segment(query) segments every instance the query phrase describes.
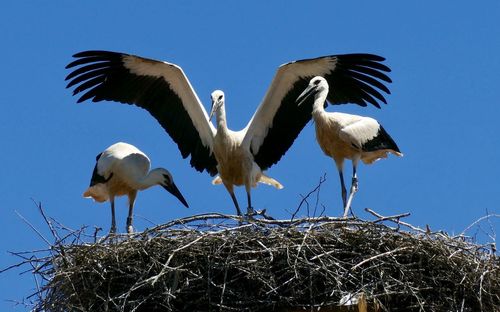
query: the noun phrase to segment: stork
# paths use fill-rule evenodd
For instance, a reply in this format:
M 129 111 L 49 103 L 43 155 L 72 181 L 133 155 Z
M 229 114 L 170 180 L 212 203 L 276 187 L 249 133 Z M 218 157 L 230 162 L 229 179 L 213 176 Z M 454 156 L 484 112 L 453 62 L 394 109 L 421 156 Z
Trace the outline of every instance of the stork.
M 318 76 L 313 78 L 306 89 L 297 97 L 297 102 L 299 106 L 310 97 L 314 98 L 314 102 L 312 112 L 312 117 L 315 123 L 316 135 L 317 140 L 321 148 L 326 155 L 333 158 L 339 173 L 342 197 L 344 208 L 344 217 L 347 217 L 352 201 L 354 195 L 358 189 L 358 181 L 356 172 L 357 164 L 360 159 L 366 164 L 370 164 L 382 158 L 387 158 L 388 152 L 398 156 L 403 156 L 395 142 L 385 130 L 379 122 L 372 118 L 349 114 L 334 112 L 326 112 L 325 109 L 327 98 L 329 94 L 329 85 L 326 79 Z M 352 171 L 352 181 L 348 200 L 343 174 L 343 164 L 345 159 L 351 159 L 353 168 Z
M 147 155 L 134 146 L 123 142 L 119 142 L 110 146 L 96 157 L 96 163 L 92 175 L 89 188 L 84 192 L 83 196 L 87 198 L 92 198 L 98 202 L 110 201 L 112 219 L 110 233 L 116 233 L 115 210 L 115 196 L 128 195 L 129 207 L 127 222 L 127 232 L 132 234 L 133 228 L 132 226 L 134 205 L 138 190 L 143 190 L 155 185 L 160 185 L 181 201 L 184 206 L 189 206 L 174 182 L 172 176 L 169 171 L 163 168 L 157 168 L 150 171 L 150 161 Z
M 136 105 L 149 111 L 177 144 L 183 158 L 191 156 L 190 165 L 200 172 L 206 170 L 212 177 L 219 173 L 212 183 L 223 183 L 230 194 L 239 216 L 241 211 L 233 191 L 233 185 L 244 185 L 247 193 L 247 214 L 253 214 L 250 191 L 259 181 L 279 188 L 283 187 L 275 180 L 267 177 L 264 172 L 281 159 L 307 122 L 311 119 L 312 101 L 299 107 L 295 101 L 300 92 L 305 89 L 310 79 L 318 75 L 324 76 L 330 83 L 339 86 L 327 96 L 332 104 L 353 103 L 366 107 L 368 103 L 380 108 L 379 102 L 387 103 L 380 91 L 390 94 L 383 82 L 391 83 L 390 79 L 385 73 L 391 70 L 382 63 L 385 59 L 379 56 L 370 54 L 355 54 L 333 55 L 290 62 L 279 67 L 264 98 L 246 127 L 238 132 L 227 129 L 224 95 L 221 91 L 213 91 L 211 113 L 216 115 L 217 129 L 213 126 L 205 109 L 182 69 L 174 64 L 122 53 L 103 51 L 87 51 L 74 54 L 75 59 L 65 68 L 76 68 L 65 78 L 69 81 L 67 88 L 75 86 L 73 96 L 85 91 L 77 103 L 90 99 L 94 102 L 107 100 Z

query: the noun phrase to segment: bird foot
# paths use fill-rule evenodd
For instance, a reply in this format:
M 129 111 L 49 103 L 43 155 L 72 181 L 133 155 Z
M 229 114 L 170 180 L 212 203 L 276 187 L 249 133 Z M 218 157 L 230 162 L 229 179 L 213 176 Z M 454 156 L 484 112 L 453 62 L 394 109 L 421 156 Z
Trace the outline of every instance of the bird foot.
M 266 209 L 260 210 L 254 210 L 253 208 L 249 208 L 251 209 L 251 213 L 250 214 L 250 209 L 247 213 L 246 216 L 251 219 L 253 219 L 254 216 L 261 216 L 265 219 L 270 220 L 275 220 L 274 218 L 266 214 Z
M 129 225 L 131 226 L 127 226 L 127 234 L 133 234 L 134 232 L 133 226 Z
M 251 206 L 247 207 L 247 211 L 246 216 L 250 216 L 248 217 L 256 215 L 258 213 L 252 208 L 254 207 L 249 207 Z

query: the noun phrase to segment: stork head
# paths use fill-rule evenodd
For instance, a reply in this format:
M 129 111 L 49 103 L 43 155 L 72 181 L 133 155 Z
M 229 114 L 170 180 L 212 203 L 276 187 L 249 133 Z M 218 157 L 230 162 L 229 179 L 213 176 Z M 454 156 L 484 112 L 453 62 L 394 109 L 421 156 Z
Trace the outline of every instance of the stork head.
M 225 96 L 223 91 L 219 90 L 216 90 L 211 93 L 211 99 L 212 103 L 211 110 L 209 117 L 209 119 L 210 121 L 214 113 L 220 109 L 224 104 Z
M 156 172 L 155 173 L 159 178 L 159 182 L 158 184 L 162 186 L 162 187 L 174 196 L 187 208 L 189 207 L 186 201 L 174 182 L 172 176 L 169 171 L 163 168 L 158 168 L 154 170 L 151 172 Z
M 299 96 L 296 100 L 297 105 L 301 105 L 305 100 L 311 96 L 322 95 L 324 96 L 326 101 L 326 97 L 328 94 L 329 86 L 327 80 L 320 76 L 315 76 L 317 77 L 312 78 L 309 83 L 307 87 Z

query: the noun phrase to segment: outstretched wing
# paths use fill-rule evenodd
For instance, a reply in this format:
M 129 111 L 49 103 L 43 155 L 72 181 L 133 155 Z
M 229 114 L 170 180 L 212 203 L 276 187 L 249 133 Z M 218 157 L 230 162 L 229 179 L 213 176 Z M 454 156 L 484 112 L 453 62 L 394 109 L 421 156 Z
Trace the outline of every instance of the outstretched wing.
M 383 82 L 390 83 L 391 79 L 384 73 L 391 70 L 382 63 L 385 59 L 379 56 L 370 54 L 345 54 L 343 55 L 334 55 L 296 61 L 280 66 L 262 102 L 248 125 L 243 143 L 248 145 L 254 155 L 255 162 L 264 170 L 277 163 L 289 148 L 300 132 L 310 119 L 314 98 L 310 99 L 298 106 L 296 102 L 297 97 L 303 92 L 312 78 L 316 76 L 323 76 L 329 84 L 330 88 L 327 100 L 332 104 L 354 103 L 364 107 L 369 103 L 380 109 L 380 102 L 387 103 L 381 92 L 391 94 Z
M 212 152 L 213 138 L 216 130 L 209 121 L 207 113 L 180 66 L 173 64 L 122 53 L 103 51 L 86 51 L 73 55 L 77 59 L 65 67 L 75 69 L 65 78 L 69 81 L 67 88 L 74 87 L 73 95 L 85 92 L 78 100 L 78 104 L 90 98 L 93 102 L 107 100 L 136 105 L 147 110 L 161 125 L 177 144 L 183 158 L 191 156 L 191 165 L 198 171 L 207 170 L 212 176 L 217 173 L 215 157 Z

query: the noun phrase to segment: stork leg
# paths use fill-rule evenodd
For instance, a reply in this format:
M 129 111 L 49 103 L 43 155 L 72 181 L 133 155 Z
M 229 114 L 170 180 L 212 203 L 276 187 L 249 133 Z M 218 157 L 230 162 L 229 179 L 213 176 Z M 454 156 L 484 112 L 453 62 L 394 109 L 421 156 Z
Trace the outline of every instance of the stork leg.
M 137 193 L 137 191 L 133 191 L 128 194 L 129 204 L 129 210 L 127 220 L 127 233 L 129 234 L 133 233 L 133 228 L 132 224 L 133 220 L 133 210 Z
M 346 218 L 348 214 L 354 195 L 358 190 L 358 182 L 356 170 L 358 160 L 357 158 L 352 160 L 353 166 L 353 170 L 352 183 L 351 185 L 349 197 L 346 205 L 345 208 L 343 217 Z
M 344 180 L 343 173 L 342 171 L 339 171 L 339 175 L 341 184 L 341 192 L 343 204 L 343 207 L 346 207 L 346 200 L 347 194 Z
M 237 215 L 240 216 L 242 216 L 241 209 L 240 211 L 239 205 L 234 193 L 234 189 L 232 184 L 230 184 L 224 183 L 225 186 L 227 190 L 231 196 L 232 199 L 234 204 L 237 211 Z
M 240 211 L 239 205 L 235 196 L 234 192 L 230 192 L 230 194 L 234 204 L 237 211 L 237 215 L 240 216 L 242 216 L 241 209 Z
M 111 196 L 110 200 L 111 206 L 111 215 L 112 219 L 111 223 L 110 234 L 116 234 L 116 230 L 115 213 L 115 203 L 114 196 Z
M 246 185 L 247 201 L 248 204 L 247 209 L 247 216 L 252 216 L 256 213 L 255 212 L 252 206 L 251 201 L 251 190 L 250 185 Z
M 339 174 L 340 181 L 341 187 L 341 192 L 343 204 L 343 208 L 345 209 L 347 200 L 346 201 L 347 196 L 347 193 L 344 179 L 343 170 L 343 159 L 335 159 L 336 166 L 338 170 Z

